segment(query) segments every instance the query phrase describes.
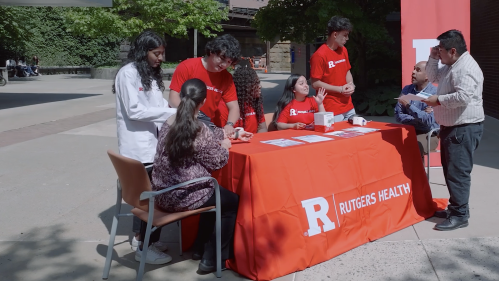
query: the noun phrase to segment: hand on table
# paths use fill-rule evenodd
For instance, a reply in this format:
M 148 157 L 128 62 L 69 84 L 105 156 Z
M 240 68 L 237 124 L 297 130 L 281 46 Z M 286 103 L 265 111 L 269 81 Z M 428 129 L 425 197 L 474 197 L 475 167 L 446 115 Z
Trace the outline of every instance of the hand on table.
M 296 130 L 301 130 L 305 128 L 306 124 L 299 122 L 295 123 L 294 123 L 292 128 Z
M 233 126 L 229 125 L 225 125 L 223 129 L 226 135 L 226 137 L 232 138 L 234 134 L 235 130 Z
M 246 142 L 250 140 L 252 138 L 253 134 L 254 133 L 243 131 L 245 130 L 238 130 L 238 139 Z

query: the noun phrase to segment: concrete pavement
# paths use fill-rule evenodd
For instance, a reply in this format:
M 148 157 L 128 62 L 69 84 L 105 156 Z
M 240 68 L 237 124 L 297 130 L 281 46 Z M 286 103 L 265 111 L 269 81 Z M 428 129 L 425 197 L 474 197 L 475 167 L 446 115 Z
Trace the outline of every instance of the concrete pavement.
M 107 149 L 117 150 L 116 128 L 114 116 L 114 96 L 111 92 L 111 81 L 90 79 L 84 75 L 52 75 L 26 81 L 11 81 L 0 89 L 0 185 L 0 280 L 101 280 L 114 205 L 116 174 L 105 153 Z M 284 280 L 499 280 L 499 233 L 497 200 L 499 193 L 496 184 L 499 174 L 498 120 L 487 117 L 482 142 L 476 153 L 472 182 L 470 227 L 449 232 L 441 232 L 431 229 L 440 219 L 432 218 L 357 248 L 316 266 L 276 279 Z M 213 274 L 201 275 L 196 273 L 198 262 L 190 260 L 190 252 L 178 257 L 177 225 L 171 225 L 162 233 L 162 240 L 169 243 L 169 253 L 173 258 L 172 263 L 162 266 L 147 266 L 144 280 L 247 280 L 233 271 L 223 271 L 223 279 L 217 279 Z M 129 245 L 131 220 L 124 218 L 120 223 L 109 280 L 134 280 L 137 266 Z M 261 74 L 266 113 L 271 112 L 282 91 L 287 74 Z M 431 186 L 434 197 L 449 197 L 441 169 L 431 169 Z M 390 116 L 370 119 L 391 122 Z

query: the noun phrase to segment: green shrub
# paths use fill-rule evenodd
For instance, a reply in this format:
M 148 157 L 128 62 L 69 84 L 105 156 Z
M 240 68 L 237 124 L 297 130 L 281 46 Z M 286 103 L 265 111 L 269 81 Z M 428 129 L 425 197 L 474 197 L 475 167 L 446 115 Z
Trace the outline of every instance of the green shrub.
M 396 98 L 400 95 L 401 89 L 399 86 L 389 85 L 391 86 L 379 86 L 372 88 L 363 91 L 355 92 L 353 96 L 353 101 L 356 106 L 355 108 L 358 113 L 368 115 L 383 115 L 394 116 L 394 107 L 397 102 Z

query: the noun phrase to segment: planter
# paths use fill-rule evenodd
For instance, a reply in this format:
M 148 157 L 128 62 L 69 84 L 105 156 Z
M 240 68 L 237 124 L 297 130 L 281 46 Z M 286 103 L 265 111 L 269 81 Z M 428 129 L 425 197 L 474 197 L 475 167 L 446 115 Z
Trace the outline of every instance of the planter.
M 119 68 L 91 68 L 90 70 L 91 78 L 94 79 L 114 80 Z

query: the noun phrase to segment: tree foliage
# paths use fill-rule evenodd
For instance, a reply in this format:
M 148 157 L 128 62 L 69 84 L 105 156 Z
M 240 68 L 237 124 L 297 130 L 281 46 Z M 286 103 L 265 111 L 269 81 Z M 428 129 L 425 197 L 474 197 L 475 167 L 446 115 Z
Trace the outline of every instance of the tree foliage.
M 55 66 L 60 65 L 104 65 L 117 64 L 120 44 L 124 38 L 112 35 L 100 36 L 93 38 L 83 35 L 78 35 L 67 31 L 68 27 L 65 23 L 67 12 L 71 9 L 65 8 L 39 7 L 0 7 L 5 16 L 1 22 L 0 33 L 0 60 L 23 58 L 29 62 L 34 55 L 39 57 L 41 65 Z
M 399 80 L 400 71 L 394 71 L 393 66 L 400 62 L 399 51 L 393 49 L 393 40 L 388 34 L 385 24 L 387 15 L 392 12 L 400 11 L 400 4 L 398 0 L 275 0 L 270 0 L 267 6 L 259 9 L 252 24 L 257 28 L 257 32 L 262 39 L 273 41 L 278 40 L 288 40 L 303 43 L 313 43 L 327 40 L 327 23 L 332 16 L 339 15 L 350 19 L 354 27 L 347 46 L 352 64 L 352 71 L 356 82 L 357 88 L 364 89 L 373 84 L 389 80 Z
M 151 29 L 156 31 L 161 34 L 165 33 L 174 37 L 186 37 L 188 29 L 193 28 L 197 29 L 202 34 L 207 37 L 213 37 L 214 33 L 222 30 L 221 21 L 228 19 L 228 8 L 222 10 L 219 2 L 214 0 L 113 0 L 113 8 L 72 8 L 68 14 L 67 23 L 71 31 L 93 37 L 97 37 L 104 34 L 111 34 L 122 37 L 130 38 L 135 36 L 146 29 Z

